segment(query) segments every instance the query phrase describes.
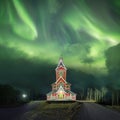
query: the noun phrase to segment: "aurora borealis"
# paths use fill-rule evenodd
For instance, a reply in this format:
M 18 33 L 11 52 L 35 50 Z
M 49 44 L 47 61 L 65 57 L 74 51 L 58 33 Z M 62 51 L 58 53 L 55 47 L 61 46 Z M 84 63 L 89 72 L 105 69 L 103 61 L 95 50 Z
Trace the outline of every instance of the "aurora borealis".
M 120 41 L 120 0 L 0 0 L 0 48 L 0 82 L 13 84 L 24 88 L 44 86 L 48 85 L 53 82 L 55 77 L 54 70 L 57 64 L 60 57 L 62 56 L 64 60 L 65 65 L 71 70 L 70 73 L 74 72 L 75 75 L 80 73 L 76 79 L 70 75 L 75 86 L 80 87 L 77 83 L 82 84 L 83 80 L 81 82 L 81 72 L 93 76 L 97 79 L 110 74 L 108 64 L 106 66 L 106 60 L 109 56 L 108 54 L 107 58 L 105 52 L 109 49 L 118 45 Z M 105 83 L 101 80 L 100 80 L 102 84 Z M 120 65 L 118 61 L 117 67 Z M 98 84 L 99 79 L 95 84 Z M 86 86 L 87 82 L 85 79 L 86 84 L 84 83 Z M 112 59 L 112 60 L 114 64 L 114 59 Z M 118 56 L 118 54 L 115 55 Z

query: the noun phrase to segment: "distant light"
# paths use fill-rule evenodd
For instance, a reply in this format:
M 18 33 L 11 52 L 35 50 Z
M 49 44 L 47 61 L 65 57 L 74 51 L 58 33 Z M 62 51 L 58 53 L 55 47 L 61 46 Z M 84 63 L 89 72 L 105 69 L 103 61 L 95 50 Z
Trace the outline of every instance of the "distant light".
M 27 97 L 27 94 L 22 94 L 22 97 L 25 98 Z

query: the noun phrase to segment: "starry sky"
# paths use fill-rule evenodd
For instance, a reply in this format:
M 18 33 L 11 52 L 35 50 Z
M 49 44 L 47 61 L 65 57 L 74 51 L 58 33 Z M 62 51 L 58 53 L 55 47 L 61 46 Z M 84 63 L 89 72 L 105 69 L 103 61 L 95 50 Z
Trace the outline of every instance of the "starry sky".
M 120 87 L 120 76 L 116 81 L 112 80 L 120 73 L 120 67 L 119 69 L 120 61 L 119 53 L 120 49 L 120 0 L 0 0 L 0 83 L 6 84 L 11 84 L 17 87 L 25 89 L 35 89 L 43 93 L 47 92 L 50 88 L 50 84 L 55 81 L 55 69 L 57 65 L 59 58 L 62 57 L 64 61 L 64 63 L 68 69 L 68 81 L 73 84 L 73 89 L 78 89 L 82 87 L 93 87 L 108 86 L 112 83 L 115 83 L 113 87 L 119 89 Z M 105 79 L 110 79 L 111 82 L 110 83 Z

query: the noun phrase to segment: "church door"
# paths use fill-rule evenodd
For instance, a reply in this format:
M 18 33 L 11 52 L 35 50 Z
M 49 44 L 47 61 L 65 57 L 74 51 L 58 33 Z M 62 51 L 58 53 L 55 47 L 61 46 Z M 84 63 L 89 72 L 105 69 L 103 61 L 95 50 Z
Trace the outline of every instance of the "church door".
M 58 99 L 64 99 L 64 94 L 63 93 L 59 93 L 58 95 Z

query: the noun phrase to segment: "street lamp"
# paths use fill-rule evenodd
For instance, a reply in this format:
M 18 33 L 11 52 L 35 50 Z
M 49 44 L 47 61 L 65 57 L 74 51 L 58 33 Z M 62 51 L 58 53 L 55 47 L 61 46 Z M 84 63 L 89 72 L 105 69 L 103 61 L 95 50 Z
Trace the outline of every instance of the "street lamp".
M 26 98 L 27 96 L 27 94 L 22 94 L 22 98 Z

